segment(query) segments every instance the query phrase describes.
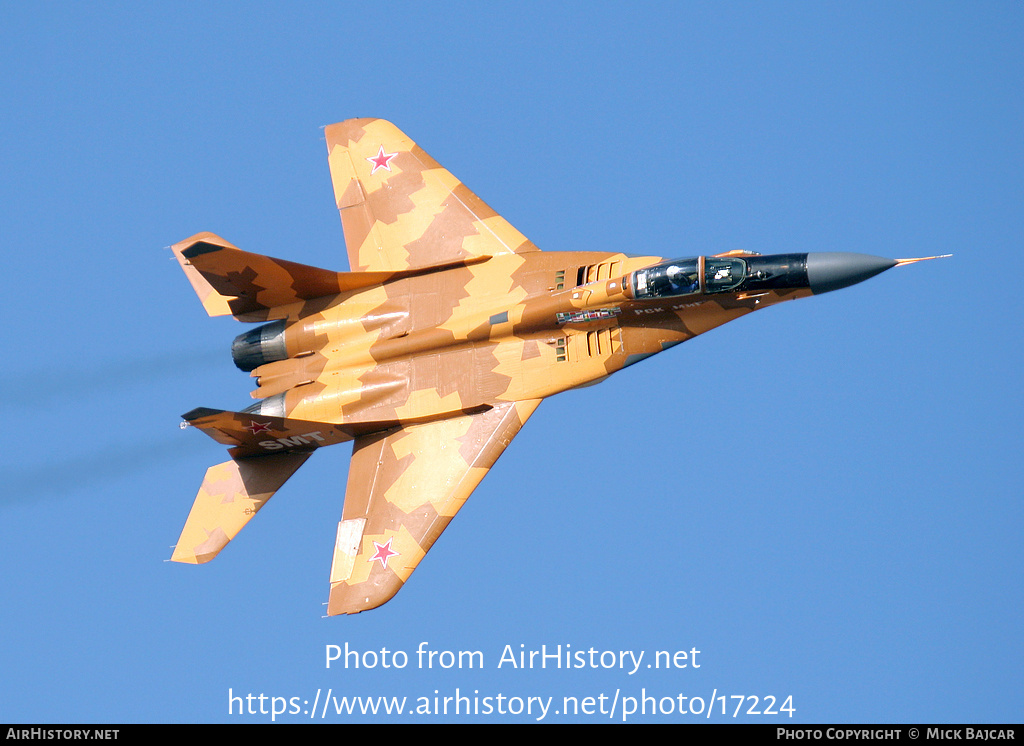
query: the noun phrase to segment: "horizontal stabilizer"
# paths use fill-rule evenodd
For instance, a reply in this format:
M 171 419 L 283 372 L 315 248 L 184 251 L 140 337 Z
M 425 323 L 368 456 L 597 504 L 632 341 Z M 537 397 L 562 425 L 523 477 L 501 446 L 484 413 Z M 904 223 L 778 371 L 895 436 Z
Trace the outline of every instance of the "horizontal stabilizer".
M 389 273 L 340 273 L 243 251 L 214 234 L 203 232 L 174 245 L 172 249 L 210 316 L 233 315 L 243 321 L 261 321 L 280 316 L 268 313 L 273 308 L 378 284 L 391 278 Z
M 215 557 L 305 461 L 310 453 L 281 453 L 257 459 L 232 460 L 209 467 L 172 555 L 171 561 L 194 564 L 206 563 Z
M 239 320 L 252 322 L 283 318 L 288 314 L 274 310 L 294 303 L 362 289 L 405 277 L 485 261 L 490 256 L 477 256 L 419 268 L 413 271 L 337 272 L 243 251 L 212 233 L 202 232 L 172 246 L 172 250 L 210 316 L 233 315 Z

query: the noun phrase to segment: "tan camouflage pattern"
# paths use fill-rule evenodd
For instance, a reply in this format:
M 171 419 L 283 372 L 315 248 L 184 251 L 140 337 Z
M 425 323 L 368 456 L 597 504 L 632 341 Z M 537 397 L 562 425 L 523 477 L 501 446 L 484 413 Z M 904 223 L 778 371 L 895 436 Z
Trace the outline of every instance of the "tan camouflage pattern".
M 380 119 L 355 119 L 325 127 L 325 133 L 336 202 L 341 214 L 351 268 L 355 271 L 389 270 L 428 266 L 473 256 L 489 256 L 537 251 L 536 247 L 391 123 Z
M 352 613 L 376 607 L 394 596 L 539 403 L 539 400 L 501 404 L 481 414 L 465 415 L 357 438 L 354 447 L 342 520 L 339 524 L 332 568 L 328 614 Z
M 281 453 L 254 460 L 232 460 L 213 466 L 208 469 L 184 528 L 172 555 L 172 561 L 195 564 L 206 563 L 215 557 L 236 535 L 308 457 L 309 453 Z
M 352 271 L 338 273 L 244 252 L 210 233 L 201 233 L 171 247 L 209 315 L 231 314 L 243 321 L 286 320 L 286 358 L 253 369 L 255 400 L 283 399 L 283 417 L 195 409 L 185 420 L 231 448 L 232 460 L 208 472 L 172 560 L 205 562 L 241 529 L 234 502 L 261 504 L 286 480 L 283 455 L 305 458 L 317 447 L 355 439 L 346 495 L 331 566 L 328 615 L 354 613 L 381 605 L 397 591 L 543 398 L 600 380 L 622 368 L 759 308 L 812 294 L 806 289 L 634 301 L 624 282 L 629 272 L 664 261 L 660 256 L 631 256 L 624 252 L 542 252 L 388 121 L 359 118 L 325 128 L 330 169 Z M 247 474 L 266 470 L 265 481 L 255 484 Z

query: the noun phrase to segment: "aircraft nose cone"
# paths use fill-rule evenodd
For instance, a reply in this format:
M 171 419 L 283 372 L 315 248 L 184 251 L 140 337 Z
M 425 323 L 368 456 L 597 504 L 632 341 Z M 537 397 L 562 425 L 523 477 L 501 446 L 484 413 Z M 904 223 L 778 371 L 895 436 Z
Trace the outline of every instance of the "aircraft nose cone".
M 865 254 L 841 252 L 816 252 L 807 254 L 807 275 L 810 288 L 815 295 L 857 284 L 897 265 L 896 260 Z

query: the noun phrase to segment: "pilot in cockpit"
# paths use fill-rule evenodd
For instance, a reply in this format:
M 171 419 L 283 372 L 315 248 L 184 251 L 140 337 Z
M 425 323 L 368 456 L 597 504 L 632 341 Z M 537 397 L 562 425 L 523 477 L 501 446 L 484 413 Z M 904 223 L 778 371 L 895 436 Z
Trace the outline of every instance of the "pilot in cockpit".
M 676 265 L 671 265 L 666 269 L 666 274 L 672 289 L 672 294 L 685 294 L 695 292 L 699 289 L 699 282 L 696 274 L 688 275 L 684 269 Z

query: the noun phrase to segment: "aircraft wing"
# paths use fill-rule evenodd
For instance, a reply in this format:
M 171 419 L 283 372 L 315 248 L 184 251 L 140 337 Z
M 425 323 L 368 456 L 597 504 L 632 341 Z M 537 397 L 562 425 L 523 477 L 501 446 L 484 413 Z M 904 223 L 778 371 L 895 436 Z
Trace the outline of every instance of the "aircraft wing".
M 425 267 L 468 258 L 537 251 L 537 247 L 392 124 L 382 119 L 354 119 L 325 127 L 331 173 L 337 204 L 341 215 L 351 270 L 356 271 L 391 271 Z
M 339 524 L 332 565 L 328 615 L 355 613 L 380 606 L 394 596 L 537 406 L 540 400 L 501 403 L 487 411 L 359 437 L 354 444 L 342 519 Z

